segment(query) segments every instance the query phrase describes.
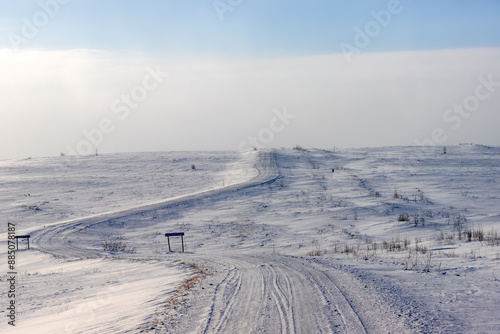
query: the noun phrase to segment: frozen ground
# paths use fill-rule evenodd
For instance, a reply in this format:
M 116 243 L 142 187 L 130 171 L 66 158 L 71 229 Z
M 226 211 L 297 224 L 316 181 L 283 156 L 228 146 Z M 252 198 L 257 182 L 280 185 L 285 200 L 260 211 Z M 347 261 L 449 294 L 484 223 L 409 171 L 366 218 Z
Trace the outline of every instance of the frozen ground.
M 8 326 L 6 317 L 0 324 L 1 333 L 135 333 L 139 332 L 180 333 L 500 333 L 500 317 L 496 308 L 500 300 L 500 184 L 500 148 L 474 145 L 448 146 L 446 155 L 441 148 L 394 147 L 330 151 L 218 152 L 123 154 L 93 157 L 63 157 L 0 162 L 0 213 L 5 226 L 0 235 L 0 256 L 7 262 L 7 222 L 16 223 L 17 234 L 31 234 L 32 250 L 17 251 L 17 327 Z M 169 253 L 164 232 L 185 232 L 186 253 L 180 253 L 180 240 L 171 239 L 174 252 Z M 8 277 L 2 273 L 1 312 L 6 314 Z M 103 242 L 114 242 L 122 251 L 104 249 Z

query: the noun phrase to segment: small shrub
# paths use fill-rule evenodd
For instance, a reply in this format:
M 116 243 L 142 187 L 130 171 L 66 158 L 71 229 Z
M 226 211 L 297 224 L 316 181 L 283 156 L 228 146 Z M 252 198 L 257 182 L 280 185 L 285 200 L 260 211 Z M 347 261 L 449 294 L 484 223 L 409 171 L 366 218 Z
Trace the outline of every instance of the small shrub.
M 455 250 L 454 249 L 449 252 L 448 253 L 444 252 L 443 251 L 443 255 L 450 258 L 450 257 L 453 258 L 457 257 L 459 256 L 455 254 Z
M 405 213 L 403 213 L 399 215 L 398 220 L 399 221 L 403 221 L 408 222 L 410 221 L 410 217 L 409 214 Z
M 430 272 L 431 260 L 432 256 L 432 252 L 429 252 L 424 260 L 424 266 L 423 271 L 426 272 Z
M 129 247 L 127 243 L 120 240 L 107 240 L 103 242 L 102 241 L 102 246 L 105 251 L 117 251 L 131 253 L 135 253 L 135 248 L 133 248 Z
M 464 234 L 467 242 L 472 242 L 470 241 L 476 240 L 481 242 L 483 241 L 487 241 L 489 240 L 485 240 L 485 236 L 484 231 L 481 227 L 467 226 L 464 232 Z
M 455 235 L 454 233 L 449 234 L 449 236 L 447 233 L 443 235 L 442 240 L 445 240 L 447 244 L 452 244 L 454 243 Z M 440 233 L 443 234 L 443 232 Z
M 467 227 L 464 232 L 466 237 L 467 242 L 471 242 L 472 241 L 473 231 L 471 227 Z
M 422 242 L 421 238 L 415 238 L 415 251 L 423 254 L 427 253 L 427 247 L 420 244 Z
M 465 257 L 474 260 L 476 259 L 476 252 L 475 250 L 471 250 L 470 253 L 464 254 Z
M 321 256 L 327 253 L 326 252 L 326 251 L 321 249 L 321 248 L 318 241 L 316 240 L 314 240 L 313 243 L 313 248 L 312 250 L 307 252 L 306 255 L 309 256 Z
M 484 232 L 482 228 L 480 227 L 473 229 L 473 237 L 477 239 L 477 240 L 481 242 L 484 241 Z
M 314 250 L 309 251 L 305 254 L 308 256 L 321 256 L 325 254 L 325 251 L 323 250 L 318 249 L 314 249 Z
M 405 265 L 404 266 L 404 270 L 412 270 L 419 271 L 419 259 L 422 257 L 417 249 L 410 248 L 409 247 L 407 256 L 406 256 L 404 261 Z M 432 256 L 432 252 L 430 252 L 423 258 L 422 266 L 423 264 L 422 271 L 425 272 L 430 272 L 431 262 Z
M 455 216 L 453 220 L 454 220 L 454 226 L 458 231 L 458 239 L 461 240 L 462 240 L 462 238 L 464 226 L 466 222 L 466 218 L 460 215 L 456 216 Z
M 401 199 L 407 201 L 409 201 L 408 195 L 407 197 L 405 194 L 401 194 L 396 191 L 398 190 L 395 190 L 393 197 L 397 199 Z
M 307 150 L 303 148 L 299 145 L 295 145 L 297 146 L 293 147 L 293 150 L 301 151 L 305 151 Z
M 500 236 L 497 231 L 495 231 L 491 230 L 491 231 L 487 233 L 486 238 L 487 244 L 491 246 L 499 246 L 500 244 Z
M 403 245 L 405 249 L 408 249 L 409 245 L 410 247 L 411 242 L 406 236 L 405 239 L 403 241 Z
M 429 198 L 425 196 L 423 192 L 420 191 L 419 200 L 419 201 L 428 202 L 429 200 Z

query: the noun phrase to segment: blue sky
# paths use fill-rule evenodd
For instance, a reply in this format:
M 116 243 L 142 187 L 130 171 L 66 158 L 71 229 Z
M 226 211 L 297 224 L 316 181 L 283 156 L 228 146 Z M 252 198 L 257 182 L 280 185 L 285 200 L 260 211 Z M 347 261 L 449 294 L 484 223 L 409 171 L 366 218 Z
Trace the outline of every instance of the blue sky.
M 291 147 L 297 145 L 320 148 L 431 144 L 448 145 L 469 142 L 490 145 L 500 145 L 500 19 L 500 1 L 420 0 L 383 1 L 215 0 L 140 1 L 124 0 L 66 0 L 0 1 L 0 159 L 67 154 L 88 154 L 97 148 L 102 153 L 138 151 L 199 150 L 229 150 L 253 147 Z M 474 102 L 474 112 L 464 112 L 454 106 Z M 170 74 L 155 82 L 150 75 L 156 71 Z M 134 108 L 126 106 L 124 99 L 135 94 Z M 283 123 L 277 123 L 283 113 L 293 115 Z M 488 97 L 477 101 L 476 92 Z M 215 4 L 229 9 L 218 12 Z
M 93 49 L 119 51 L 153 52 L 187 56 L 204 54 L 228 57 L 260 57 L 310 55 L 340 52 L 339 43 L 353 41 L 355 26 L 362 27 L 372 19 L 370 12 L 386 9 L 390 1 L 365 1 L 243 0 L 230 11 L 225 12 L 221 21 L 211 0 L 188 1 L 86 0 L 74 0 L 60 6 L 58 13 L 35 39 L 29 41 L 28 48 L 52 49 Z M 372 43 L 368 51 L 424 50 L 472 47 L 491 47 L 500 45 L 500 2 L 495 0 L 465 1 L 461 0 L 419 1 L 400 0 L 402 12 L 392 17 L 393 23 L 383 30 L 383 36 Z M 40 8 L 40 1 L 1 1 L 0 26 L 2 33 L 0 47 L 9 47 L 9 42 L 5 32 L 20 32 L 24 17 L 31 19 Z M 52 0 L 42 0 L 42 4 Z

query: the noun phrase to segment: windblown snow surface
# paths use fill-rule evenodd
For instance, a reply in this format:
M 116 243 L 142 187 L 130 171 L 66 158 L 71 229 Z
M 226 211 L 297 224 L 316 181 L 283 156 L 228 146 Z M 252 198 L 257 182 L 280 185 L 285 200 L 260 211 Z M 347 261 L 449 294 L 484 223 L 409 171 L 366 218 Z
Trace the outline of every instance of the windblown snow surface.
M 0 278 L 0 333 L 373 333 L 500 333 L 500 184 L 500 148 L 475 145 L 449 146 L 445 155 L 442 147 L 397 147 L 337 150 L 285 150 L 242 152 L 181 152 L 42 158 L 0 162 L 0 216 L 4 226 L 0 232 L 0 258 L 5 260 Z M 16 224 L 16 234 L 31 234 L 30 251 L 23 240 L 16 255 L 16 327 L 8 325 L 7 222 Z M 166 232 L 185 232 L 185 253 L 179 237 L 170 237 L 172 252 L 168 251 Z

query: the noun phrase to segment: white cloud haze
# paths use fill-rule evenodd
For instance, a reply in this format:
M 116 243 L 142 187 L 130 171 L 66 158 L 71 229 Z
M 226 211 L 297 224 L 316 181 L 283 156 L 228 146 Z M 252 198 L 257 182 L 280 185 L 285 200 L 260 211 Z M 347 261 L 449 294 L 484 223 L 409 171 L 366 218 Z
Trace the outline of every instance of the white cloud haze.
M 356 56 L 349 66 L 341 54 L 269 60 L 184 59 L 84 50 L 62 51 L 24 51 L 15 53 L 9 50 L 0 50 L 1 159 L 56 155 L 76 146 L 86 138 L 82 132 L 98 128 L 102 119 L 110 119 L 114 129 L 104 134 L 99 146 L 101 152 L 237 149 L 241 142 L 268 126 L 274 109 L 284 107 L 296 117 L 266 145 L 273 147 L 301 145 L 320 148 L 394 145 L 414 145 L 415 141 L 429 138 L 434 128 L 442 128 L 447 136 L 446 144 L 469 142 L 498 145 L 500 138 L 498 127 L 500 123 L 500 86 L 471 113 L 456 130 L 452 128 L 453 123 L 442 120 L 444 112 L 474 93 L 479 83 L 478 78 L 492 76 L 494 82 L 500 82 L 500 48 L 382 53 L 364 53 Z M 154 89 L 148 90 L 146 98 L 123 120 L 120 113 L 113 112 L 112 103 L 142 85 L 148 69 L 158 68 L 170 74 Z

